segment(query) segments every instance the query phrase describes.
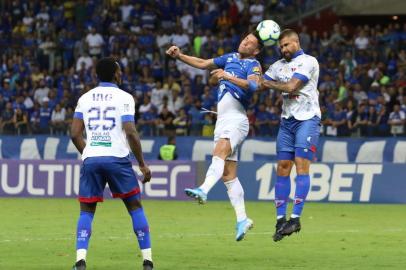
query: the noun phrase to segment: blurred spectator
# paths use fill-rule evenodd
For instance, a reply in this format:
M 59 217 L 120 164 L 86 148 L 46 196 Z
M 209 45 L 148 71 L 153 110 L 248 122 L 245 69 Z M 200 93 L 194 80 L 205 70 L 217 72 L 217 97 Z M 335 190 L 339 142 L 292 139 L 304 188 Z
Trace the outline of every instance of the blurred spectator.
M 13 122 L 15 130 L 18 135 L 28 134 L 28 118 L 26 112 L 22 112 L 24 111 L 20 108 L 15 109 L 15 113 L 13 118 Z
M 66 112 L 65 108 L 62 108 L 60 104 L 57 104 L 52 112 L 50 125 L 51 129 L 52 129 L 51 134 L 60 135 L 64 135 L 66 132 L 66 127 L 65 122 Z
M 90 57 L 96 57 L 98 58 L 102 56 L 102 51 L 104 43 L 103 37 L 98 33 L 96 31 L 95 27 L 91 27 L 89 32 L 86 37 L 86 43 L 88 47 L 88 50 Z
M 44 97 L 42 100 L 42 104 L 40 108 L 39 121 L 39 132 L 44 134 L 45 133 L 49 133 L 50 129 L 50 124 L 52 109 L 49 107 L 48 102 L 49 104 L 49 99 L 48 97 Z
M 255 3 L 250 5 L 249 9 L 250 17 L 251 15 L 250 23 L 253 24 L 257 24 L 263 20 L 264 5 L 261 2 L 261 0 L 255 0 Z
M 215 123 L 214 114 L 210 113 L 205 113 L 204 116 L 202 123 L 202 133 L 201 135 L 205 137 L 212 137 L 214 134 Z
M 164 106 L 158 116 L 157 122 L 158 130 L 162 130 L 164 132 L 158 132 L 158 135 L 171 136 L 175 136 L 175 130 L 176 128 L 173 122 L 175 117 L 173 113 L 169 110 L 167 106 Z
M 187 134 L 188 122 L 188 118 L 184 109 L 180 109 L 178 113 L 178 115 L 173 121 L 174 126 L 175 124 L 176 131 L 176 135 L 178 136 L 183 135 L 181 136 L 186 136 Z
M 406 122 L 405 121 L 406 117 L 405 112 L 404 112 L 400 110 L 400 106 L 397 104 L 395 105 L 394 106 L 393 111 L 390 113 L 389 118 L 388 124 L 391 126 L 390 131 L 393 136 L 398 136 L 404 133 L 404 127 Z
M 190 133 L 189 135 L 194 136 L 201 136 L 202 132 L 203 115 L 201 112 L 201 104 L 200 100 L 196 100 L 193 105 L 190 109 L 188 113 L 189 115 L 189 121 L 188 121 Z
M 12 107 L 12 103 L 7 101 L 6 106 L 1 115 L 0 124 L 0 132 L 2 132 L 4 134 L 14 134 L 15 130 L 14 121 L 14 111 Z

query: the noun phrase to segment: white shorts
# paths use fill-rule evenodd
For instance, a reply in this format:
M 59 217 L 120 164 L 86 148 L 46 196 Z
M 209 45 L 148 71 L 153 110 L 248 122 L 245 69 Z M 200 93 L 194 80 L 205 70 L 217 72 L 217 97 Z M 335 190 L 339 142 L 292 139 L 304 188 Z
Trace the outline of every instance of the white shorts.
M 214 147 L 215 147 L 219 139 L 229 139 L 230 141 L 232 153 L 231 152 L 230 156 L 225 160 L 238 161 L 238 149 L 241 144 L 247 136 L 249 131 L 249 125 L 248 118 L 225 118 L 221 118 L 217 120 L 214 132 Z

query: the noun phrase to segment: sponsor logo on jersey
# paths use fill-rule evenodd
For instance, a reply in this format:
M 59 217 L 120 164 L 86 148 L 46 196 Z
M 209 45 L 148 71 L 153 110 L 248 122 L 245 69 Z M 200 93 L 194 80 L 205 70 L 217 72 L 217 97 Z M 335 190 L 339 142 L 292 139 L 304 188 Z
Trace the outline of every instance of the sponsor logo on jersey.
M 257 74 L 261 74 L 261 72 L 260 67 L 256 66 L 252 69 L 252 72 Z

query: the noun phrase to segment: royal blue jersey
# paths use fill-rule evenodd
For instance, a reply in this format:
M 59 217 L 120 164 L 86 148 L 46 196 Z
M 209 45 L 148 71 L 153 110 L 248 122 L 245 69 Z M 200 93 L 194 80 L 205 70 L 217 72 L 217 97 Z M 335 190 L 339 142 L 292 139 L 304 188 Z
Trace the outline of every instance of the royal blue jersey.
M 255 58 L 241 59 L 239 53 L 230 53 L 214 58 L 214 62 L 217 67 L 225 69 L 223 70 L 234 77 L 246 80 L 251 75 L 256 75 L 261 76 L 261 67 L 259 62 Z M 226 80 L 220 80 L 219 85 L 218 101 L 220 101 L 227 92 L 228 92 L 243 105 L 246 110 L 248 106 L 250 98 L 252 97 L 253 91 L 249 90 L 250 89 L 245 90 L 230 82 Z

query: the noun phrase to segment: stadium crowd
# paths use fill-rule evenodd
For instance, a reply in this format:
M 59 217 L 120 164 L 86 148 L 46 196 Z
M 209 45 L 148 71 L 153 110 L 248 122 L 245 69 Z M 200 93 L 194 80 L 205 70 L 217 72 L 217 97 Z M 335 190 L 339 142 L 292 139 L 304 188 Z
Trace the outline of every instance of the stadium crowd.
M 209 58 L 237 50 L 241 35 L 255 28 L 256 24 L 265 18 L 272 18 L 272 13 L 291 8 L 299 2 L 290 0 L 272 1 L 265 6 L 260 0 L 185 1 L 175 0 L 150 1 L 134 0 L 53 1 L 52 5 L 45 1 L 14 0 L 1 2 L 0 45 L 0 134 L 67 134 L 78 96 L 99 84 L 95 72 L 95 63 L 100 57 L 110 55 L 117 58 L 123 70 L 123 83 L 120 87 L 133 95 L 136 102 L 136 119 L 139 131 L 145 136 L 166 135 L 181 135 L 212 136 L 216 115 L 202 111 L 215 111 L 217 88 L 208 84 L 208 73 L 188 66 L 165 56 L 165 50 L 173 43 L 186 52 L 204 58 Z M 395 22 L 382 25 L 362 25 L 353 29 L 344 24 L 337 24 L 328 32 L 318 33 L 303 26 L 300 32 L 301 45 L 305 52 L 316 57 L 320 64 L 319 90 L 322 113 L 322 134 L 329 136 L 396 136 L 405 135 L 406 92 L 406 26 Z M 250 124 L 250 136 L 277 136 L 282 100 L 281 94 L 270 90 L 255 93 L 247 112 Z M 259 59 L 265 70 L 280 57 L 277 47 L 264 48 Z

